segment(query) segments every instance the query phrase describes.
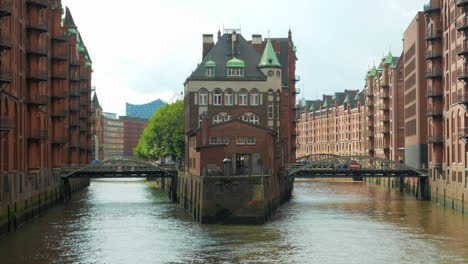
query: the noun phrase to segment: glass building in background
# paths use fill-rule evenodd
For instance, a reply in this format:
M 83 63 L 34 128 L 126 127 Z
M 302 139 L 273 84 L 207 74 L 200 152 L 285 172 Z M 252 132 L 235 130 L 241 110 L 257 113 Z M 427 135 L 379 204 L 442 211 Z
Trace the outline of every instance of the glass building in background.
M 143 119 L 150 119 L 153 114 L 162 106 L 166 105 L 167 104 L 163 101 L 159 99 L 158 99 L 148 103 L 139 105 L 126 103 L 126 116 L 135 117 L 137 117 Z

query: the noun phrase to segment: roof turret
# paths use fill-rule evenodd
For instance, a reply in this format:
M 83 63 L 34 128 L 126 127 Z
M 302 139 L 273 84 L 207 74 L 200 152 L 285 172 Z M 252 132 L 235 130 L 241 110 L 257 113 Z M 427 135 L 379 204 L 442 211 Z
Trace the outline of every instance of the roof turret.
M 264 50 L 260 61 L 258 65 L 259 68 L 272 68 L 281 67 L 281 65 L 279 62 L 277 57 L 270 40 L 268 40 Z
M 329 107 L 328 100 L 325 100 L 323 105 L 322 108 L 328 108 Z
M 372 77 L 375 77 L 377 73 L 377 69 L 375 65 L 374 65 L 372 69 L 370 70 L 370 74 L 368 74 Z
M 350 99 L 349 94 L 347 94 L 345 99 L 344 102 L 345 103 L 350 103 Z
M 231 60 L 227 61 L 226 66 L 228 68 L 244 68 L 245 66 L 245 62 L 242 60 L 238 59 L 235 57 L 234 56 Z
M 386 58 L 384 63 L 387 64 L 392 64 L 393 58 L 392 54 L 390 51 Z
M 210 59 L 211 60 L 209 60 L 205 63 L 205 67 L 212 68 L 216 67 L 216 63 Z

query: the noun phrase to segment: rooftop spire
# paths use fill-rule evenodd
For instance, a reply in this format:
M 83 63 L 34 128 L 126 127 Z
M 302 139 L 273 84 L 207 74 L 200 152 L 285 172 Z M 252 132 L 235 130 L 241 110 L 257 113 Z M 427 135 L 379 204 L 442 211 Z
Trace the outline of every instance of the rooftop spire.
M 260 61 L 258 67 L 261 68 L 268 68 L 281 67 L 281 65 L 279 62 L 275 52 L 271 43 L 270 39 L 268 39 L 267 43 L 264 50 Z

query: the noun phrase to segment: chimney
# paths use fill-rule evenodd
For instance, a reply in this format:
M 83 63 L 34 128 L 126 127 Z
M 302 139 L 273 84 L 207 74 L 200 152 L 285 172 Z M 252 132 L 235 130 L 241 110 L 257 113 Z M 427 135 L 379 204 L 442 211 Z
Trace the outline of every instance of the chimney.
M 233 31 L 232 34 L 231 38 L 232 46 L 232 56 L 235 57 L 236 47 L 237 36 L 235 31 Z
M 219 40 L 221 37 L 221 32 L 219 29 L 218 32 L 217 39 Z
M 203 59 L 209 51 L 214 45 L 214 41 L 213 34 L 203 34 Z
M 261 54 L 263 52 L 262 47 L 263 39 L 261 34 L 253 34 L 252 37 L 252 46 Z

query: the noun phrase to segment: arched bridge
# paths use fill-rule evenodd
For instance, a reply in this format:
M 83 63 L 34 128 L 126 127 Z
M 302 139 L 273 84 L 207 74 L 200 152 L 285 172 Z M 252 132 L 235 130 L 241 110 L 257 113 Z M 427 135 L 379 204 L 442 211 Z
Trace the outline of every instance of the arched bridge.
M 315 161 L 326 159 L 334 158 L 339 156 L 335 154 L 325 153 L 319 153 L 317 154 L 313 154 L 300 157 L 295 160 L 298 162 Z
M 335 157 L 318 160 L 310 162 L 306 161 L 292 165 L 287 168 L 288 176 L 296 178 L 340 178 L 371 177 L 427 177 L 427 175 L 424 171 L 418 170 L 409 166 L 386 159 L 366 156 L 335 156 Z
M 92 164 L 77 168 L 69 168 L 63 172 L 62 177 L 66 179 L 73 178 L 120 178 L 118 177 L 127 178 L 165 178 L 177 176 L 177 170 L 166 169 L 158 166 L 153 165 L 147 162 L 141 161 L 131 157 L 111 157 L 97 164 Z

